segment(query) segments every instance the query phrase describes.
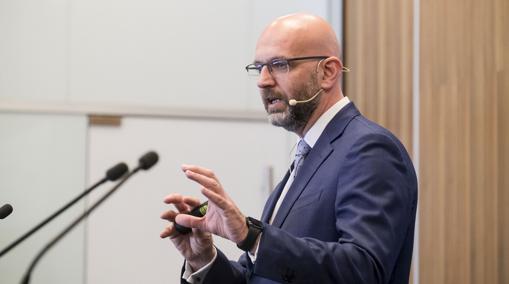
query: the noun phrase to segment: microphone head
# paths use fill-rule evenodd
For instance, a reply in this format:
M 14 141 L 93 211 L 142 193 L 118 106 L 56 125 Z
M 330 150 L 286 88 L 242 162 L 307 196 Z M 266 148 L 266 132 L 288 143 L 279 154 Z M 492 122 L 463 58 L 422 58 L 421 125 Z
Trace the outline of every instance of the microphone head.
M 3 219 L 10 215 L 13 211 L 13 207 L 9 204 L 6 204 L 1 207 L 0 208 L 0 219 Z
M 106 173 L 106 178 L 110 181 L 115 181 L 120 178 L 127 172 L 128 172 L 128 167 L 126 163 L 121 162 L 109 169 Z
M 147 170 L 157 163 L 159 158 L 157 153 L 153 151 L 150 151 L 142 156 L 139 160 L 139 167 L 144 170 Z
M 289 105 L 292 106 L 293 106 L 297 105 L 297 101 L 294 99 L 290 99 L 289 101 Z

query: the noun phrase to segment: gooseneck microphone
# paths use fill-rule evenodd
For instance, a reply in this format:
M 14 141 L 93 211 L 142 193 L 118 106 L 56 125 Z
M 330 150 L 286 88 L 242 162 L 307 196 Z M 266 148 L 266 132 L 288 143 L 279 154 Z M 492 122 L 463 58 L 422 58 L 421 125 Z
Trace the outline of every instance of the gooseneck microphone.
M 311 101 L 315 99 L 323 90 L 324 89 L 320 89 L 310 98 L 306 100 L 299 101 L 294 99 L 289 100 L 289 104 L 290 106 L 294 106 L 301 103 L 306 103 Z
M 6 204 L 1 207 L 0 208 L 0 219 L 3 219 L 10 215 L 13 211 L 13 207 L 9 204 Z
M 51 221 L 88 194 L 93 190 L 99 186 L 107 181 L 115 181 L 124 175 L 128 170 L 128 166 L 124 163 L 119 163 L 107 171 L 105 177 L 85 191 L 66 204 L 61 208 L 34 227 L 5 248 L 0 252 L 0 257 L 1 257 L 11 250 Z
M 30 280 L 31 273 L 39 261 L 44 255 L 50 249 L 60 240 L 83 220 L 108 198 L 121 186 L 131 177 L 139 171 L 142 170 L 148 170 L 158 162 L 159 158 L 156 152 L 151 151 L 142 156 L 139 160 L 138 166 L 133 170 L 126 175 L 111 189 L 98 200 L 89 208 L 82 214 L 77 218 L 54 238 L 50 242 L 46 244 L 43 248 L 36 256 L 31 263 L 24 276 L 21 283 L 24 284 L 28 284 Z

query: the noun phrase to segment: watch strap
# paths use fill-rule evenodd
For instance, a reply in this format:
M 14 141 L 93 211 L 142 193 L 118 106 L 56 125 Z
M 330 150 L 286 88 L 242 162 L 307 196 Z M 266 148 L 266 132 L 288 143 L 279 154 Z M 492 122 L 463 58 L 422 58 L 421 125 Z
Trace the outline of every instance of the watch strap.
M 251 217 L 246 217 L 246 223 L 248 227 L 248 233 L 245 239 L 239 243 L 237 245 L 238 248 L 244 251 L 250 251 L 253 247 L 254 246 L 259 235 L 262 233 L 263 229 L 263 224 L 262 222 Z

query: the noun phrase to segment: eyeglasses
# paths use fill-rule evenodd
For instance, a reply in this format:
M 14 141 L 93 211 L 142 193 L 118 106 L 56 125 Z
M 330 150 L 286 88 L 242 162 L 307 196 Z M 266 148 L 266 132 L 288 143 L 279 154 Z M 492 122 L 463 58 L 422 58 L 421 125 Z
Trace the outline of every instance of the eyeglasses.
M 267 63 L 253 63 L 246 66 L 245 68 L 248 74 L 254 76 L 259 76 L 264 66 L 266 66 L 271 74 L 285 74 L 289 72 L 290 66 L 290 62 L 296 61 L 307 60 L 323 60 L 329 57 L 327 56 L 309 56 L 305 57 L 287 58 L 278 59 L 274 59 Z

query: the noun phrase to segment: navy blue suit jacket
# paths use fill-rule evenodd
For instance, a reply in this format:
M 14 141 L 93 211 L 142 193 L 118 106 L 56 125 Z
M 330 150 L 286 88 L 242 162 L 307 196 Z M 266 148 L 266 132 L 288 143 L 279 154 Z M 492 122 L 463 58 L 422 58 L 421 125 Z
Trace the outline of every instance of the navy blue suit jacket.
M 390 132 L 362 116 L 353 103 L 349 103 L 330 122 L 306 158 L 271 225 L 266 224 L 260 243 L 256 261 L 254 265 L 244 254 L 238 262 L 230 262 L 220 251 L 206 278 L 205 283 L 408 283 L 412 252 L 417 199 L 417 181 L 413 165 L 404 147 Z M 263 211 L 262 221 L 267 224 L 289 175 L 288 173 L 270 196 Z

